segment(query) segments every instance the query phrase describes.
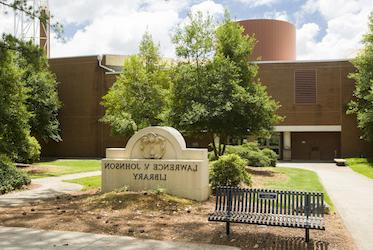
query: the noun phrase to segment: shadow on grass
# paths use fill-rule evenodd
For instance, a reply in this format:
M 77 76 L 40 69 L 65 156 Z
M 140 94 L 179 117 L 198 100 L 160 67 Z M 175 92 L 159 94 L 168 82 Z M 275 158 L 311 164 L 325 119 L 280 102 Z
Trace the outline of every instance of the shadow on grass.
M 252 167 L 251 168 L 247 168 L 247 172 L 253 175 L 257 176 L 272 177 L 276 175 L 276 172 L 274 172 L 270 170 L 267 169 L 265 170 L 258 167 L 257 169 Z

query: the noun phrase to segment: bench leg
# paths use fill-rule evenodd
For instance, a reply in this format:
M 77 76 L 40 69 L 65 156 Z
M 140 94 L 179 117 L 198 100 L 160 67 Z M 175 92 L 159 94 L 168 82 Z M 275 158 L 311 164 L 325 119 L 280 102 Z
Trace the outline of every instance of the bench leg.
M 230 222 L 226 222 L 226 235 L 229 236 L 230 234 Z
M 306 230 L 305 233 L 305 241 L 308 242 L 309 242 L 309 229 L 308 228 L 304 229 Z

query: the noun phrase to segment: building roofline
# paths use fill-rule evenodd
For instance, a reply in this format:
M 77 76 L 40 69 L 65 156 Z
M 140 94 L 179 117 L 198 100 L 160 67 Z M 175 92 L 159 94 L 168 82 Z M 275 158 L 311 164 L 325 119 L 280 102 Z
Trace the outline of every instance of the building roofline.
M 89 55 L 85 55 L 71 56 L 69 56 L 55 57 L 51 57 L 47 59 L 68 59 L 72 58 L 70 59 L 79 58 L 92 57 L 96 57 L 96 59 L 98 55 L 99 57 L 99 54 L 93 54 Z
M 258 64 L 275 64 L 292 63 L 321 63 L 326 62 L 324 63 L 331 62 L 349 62 L 353 59 L 351 58 L 346 58 L 344 59 L 334 59 L 316 60 L 292 60 L 274 61 L 251 61 L 251 63 Z
M 296 26 L 292 23 L 290 21 L 282 20 L 271 18 L 255 18 L 251 19 L 241 19 L 235 20 L 235 22 L 239 22 L 252 21 L 266 21 L 277 22 L 281 22 L 289 24 L 295 28 Z

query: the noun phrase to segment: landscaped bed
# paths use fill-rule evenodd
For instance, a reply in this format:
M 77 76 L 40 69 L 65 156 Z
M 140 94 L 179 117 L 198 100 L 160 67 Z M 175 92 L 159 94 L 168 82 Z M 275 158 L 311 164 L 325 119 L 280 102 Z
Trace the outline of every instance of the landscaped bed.
M 72 195 L 68 195 L 17 208 L 5 209 L 0 209 L 0 222 L 2 226 L 13 226 L 39 228 L 43 229 L 77 231 L 117 235 L 125 235 L 143 238 L 186 241 L 232 245 L 248 249 L 257 248 L 308 249 L 353 249 L 352 241 L 338 216 L 334 214 L 326 216 L 326 231 L 311 230 L 311 247 L 307 248 L 303 240 L 305 230 L 276 227 L 267 227 L 251 225 L 232 225 L 232 234 L 230 239 L 225 236 L 225 228 L 223 223 L 207 223 L 207 214 L 213 210 L 215 202 L 213 196 L 207 202 L 199 203 L 177 198 L 163 194 L 157 194 L 149 192 L 135 193 L 125 192 L 102 194 L 97 193 L 97 190 L 91 190 L 86 192 Z
M 315 172 L 308 170 L 294 168 L 290 168 L 280 167 L 274 168 L 270 167 L 266 168 L 262 168 L 248 167 L 247 170 L 252 175 L 253 183 L 253 187 L 268 188 L 278 189 L 310 191 L 325 192 L 325 202 L 332 207 L 332 211 L 334 209 L 333 205 L 323 186 L 320 181 L 318 176 Z M 94 176 L 92 177 L 86 177 L 65 181 L 67 182 L 76 183 L 84 186 L 83 191 L 88 190 L 94 188 L 99 188 L 101 185 L 101 176 Z
M 75 181 L 92 186 L 89 190 L 23 206 L 18 208 L 0 209 L 0 224 L 4 226 L 14 226 L 38 228 L 52 230 L 62 230 L 133 236 L 143 238 L 197 242 L 237 246 L 248 249 L 258 248 L 289 249 L 353 249 L 354 245 L 349 234 L 344 227 L 339 216 L 334 213 L 326 216 L 326 231 L 311 230 L 311 241 L 308 246 L 304 241 L 304 230 L 278 227 L 272 227 L 232 224 L 232 236 L 228 239 L 225 234 L 225 225 L 221 223 L 207 223 L 207 214 L 213 211 L 215 204 L 213 195 L 208 201 L 201 203 L 179 198 L 161 193 L 160 190 L 136 193 L 132 192 L 113 192 L 101 195 L 98 188 L 92 188 L 99 183 L 99 177 L 93 177 L 88 182 L 87 178 Z M 254 187 L 262 187 L 277 183 L 288 183 L 288 187 L 300 188 L 301 186 L 293 186 L 297 182 L 301 185 L 301 181 L 295 181 L 292 177 L 298 174 L 308 175 L 311 173 L 284 168 L 249 168 L 253 176 Z M 311 182 L 318 184 L 318 177 Z M 315 192 L 319 189 L 316 184 Z

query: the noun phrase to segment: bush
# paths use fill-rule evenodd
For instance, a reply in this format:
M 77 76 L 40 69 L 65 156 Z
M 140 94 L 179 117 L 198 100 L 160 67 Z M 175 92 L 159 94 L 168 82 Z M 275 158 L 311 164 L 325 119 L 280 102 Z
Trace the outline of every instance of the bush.
M 10 191 L 20 188 L 24 185 L 28 185 L 31 181 L 27 174 L 17 169 L 7 158 L 3 157 L 0 156 L 0 194 L 3 194 Z
M 277 160 L 278 156 L 274 151 L 268 148 L 264 148 L 262 151 L 262 153 L 268 157 L 270 162 L 270 166 L 275 167 L 276 167 Z
M 251 183 L 251 179 L 250 175 L 246 172 L 245 167 L 247 162 L 238 155 L 236 154 L 228 154 L 222 156 L 216 161 L 211 164 L 210 173 L 210 182 L 213 190 L 214 189 L 219 186 L 238 186 L 242 182 L 248 185 L 252 184 Z
M 271 166 L 275 167 L 276 165 L 277 159 L 277 155 L 273 150 L 266 148 L 262 150 L 259 147 L 257 143 L 250 142 L 245 144 L 233 146 L 227 146 L 226 152 L 229 154 L 236 154 L 240 156 L 242 158 L 246 160 L 249 166 L 258 167 L 266 167 Z
M 256 167 L 266 167 L 270 166 L 270 159 L 261 151 L 248 151 L 246 155 L 245 154 L 245 159 L 247 159 L 248 163 L 249 166 Z

